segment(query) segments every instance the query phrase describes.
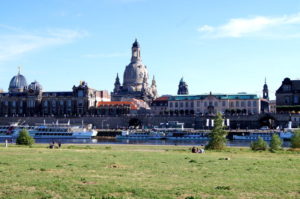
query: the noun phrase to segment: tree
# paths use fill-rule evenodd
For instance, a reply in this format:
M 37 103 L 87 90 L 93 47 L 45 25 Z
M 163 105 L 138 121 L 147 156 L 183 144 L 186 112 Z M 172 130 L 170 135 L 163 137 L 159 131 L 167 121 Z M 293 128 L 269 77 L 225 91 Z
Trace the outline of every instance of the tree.
M 221 150 L 225 148 L 226 144 L 226 137 L 228 133 L 226 130 L 224 130 L 222 114 L 220 113 L 218 113 L 214 119 L 214 126 L 210 134 L 209 133 L 210 140 L 208 144 L 205 148 L 208 149 L 217 150 Z
M 291 139 L 291 147 L 294 148 L 300 148 L 300 130 L 296 130 L 295 132 L 294 130 L 294 134 Z
M 270 144 L 270 150 L 272 151 L 281 150 L 282 148 L 282 141 L 278 135 L 277 134 L 273 134 L 272 137 Z
M 16 141 L 16 144 L 21 145 L 25 145 L 32 146 L 30 145 L 34 144 L 34 139 L 30 136 L 28 131 L 26 129 L 22 129 L 19 133 L 19 135 Z
M 251 142 L 250 147 L 251 149 L 255 151 L 262 150 L 267 150 L 268 146 L 267 143 L 262 139 L 264 138 L 258 137 L 258 140 L 254 142 Z

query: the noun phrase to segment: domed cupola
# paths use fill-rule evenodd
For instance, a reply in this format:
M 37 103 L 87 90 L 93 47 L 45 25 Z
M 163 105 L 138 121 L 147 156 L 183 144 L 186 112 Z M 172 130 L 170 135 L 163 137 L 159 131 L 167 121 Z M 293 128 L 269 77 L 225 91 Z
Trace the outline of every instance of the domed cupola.
M 22 92 L 27 89 L 27 83 L 26 78 L 22 75 L 20 74 L 20 70 L 17 75 L 12 78 L 9 85 L 9 92 Z
M 40 83 L 36 81 L 32 82 L 28 87 L 28 90 L 39 91 L 43 90 L 42 89 L 42 87 Z

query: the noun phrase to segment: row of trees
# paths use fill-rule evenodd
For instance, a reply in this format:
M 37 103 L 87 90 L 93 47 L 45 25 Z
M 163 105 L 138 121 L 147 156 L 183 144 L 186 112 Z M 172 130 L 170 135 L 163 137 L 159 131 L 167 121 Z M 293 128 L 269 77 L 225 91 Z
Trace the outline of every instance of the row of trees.
M 214 127 L 209 135 L 210 139 L 209 143 L 204 147 L 207 149 L 217 150 L 221 150 L 225 148 L 226 146 L 226 137 L 228 133 L 224 128 L 222 114 L 218 113 L 215 118 L 215 122 Z M 268 147 L 268 145 L 260 136 L 257 141 L 251 143 L 250 148 L 253 150 L 266 150 L 269 148 L 272 151 L 282 150 L 282 141 L 278 135 L 274 134 L 271 139 L 270 146 Z M 300 148 L 300 131 L 295 131 L 293 136 L 291 139 L 291 148 Z
M 272 151 L 275 151 L 282 150 L 282 141 L 278 135 L 274 134 L 272 137 L 269 147 L 266 141 L 264 141 L 260 136 L 257 141 L 251 143 L 250 148 L 255 151 L 262 150 L 266 150 L 269 148 L 271 152 Z M 295 131 L 293 136 L 291 139 L 291 148 L 300 148 L 300 131 Z

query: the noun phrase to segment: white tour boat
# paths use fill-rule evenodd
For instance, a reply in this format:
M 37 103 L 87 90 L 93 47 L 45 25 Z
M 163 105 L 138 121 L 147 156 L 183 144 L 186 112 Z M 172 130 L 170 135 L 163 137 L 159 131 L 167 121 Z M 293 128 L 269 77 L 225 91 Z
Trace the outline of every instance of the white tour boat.
M 137 140 L 154 139 L 163 139 L 165 138 L 165 134 L 162 132 L 150 131 L 152 132 L 144 132 L 126 131 L 122 131 L 121 135 L 117 135 L 116 138 L 117 139 L 132 139 Z
M 66 138 L 73 139 L 89 139 L 97 135 L 97 131 L 93 129 L 89 128 L 92 126 L 88 125 L 87 127 L 79 125 L 79 126 L 67 124 L 61 124 L 55 123 L 57 124 L 45 124 L 34 126 L 23 125 L 19 125 L 15 124 L 7 126 L 0 126 L 0 138 L 3 139 L 14 139 L 18 137 L 19 133 L 22 129 L 26 129 L 29 133 L 32 138 L 36 139 L 62 139 Z

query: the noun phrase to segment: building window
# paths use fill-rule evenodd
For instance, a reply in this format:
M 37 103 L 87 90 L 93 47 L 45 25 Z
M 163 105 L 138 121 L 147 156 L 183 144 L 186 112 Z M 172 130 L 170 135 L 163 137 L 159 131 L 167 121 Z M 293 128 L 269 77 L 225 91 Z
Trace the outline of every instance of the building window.
M 78 93 L 78 97 L 83 97 L 83 90 L 79 90 Z
M 283 99 L 285 100 L 285 104 L 290 104 L 290 97 L 287 96 Z
M 249 108 L 250 106 L 251 108 L 251 101 L 249 101 L 247 103 Z
M 287 92 L 291 90 L 291 86 L 289 85 L 283 85 L 283 91 L 286 91 Z
M 230 107 L 234 107 L 234 102 L 230 102 Z
M 189 107 L 189 103 L 187 101 L 185 104 L 185 107 Z
M 183 106 L 183 102 L 180 102 L 180 106 L 182 109 Z
M 205 100 L 204 104 L 205 108 L 207 106 L 207 102 Z
M 175 102 L 175 106 L 177 109 L 178 106 L 178 102 Z
M 239 105 L 239 101 L 236 101 L 236 107 L 237 107 L 241 106 Z
M 257 106 L 257 102 L 255 101 L 253 101 L 253 107 L 256 107 Z
M 194 102 L 191 102 L 191 106 L 193 109 L 194 106 Z
M 241 107 L 245 107 L 245 102 L 243 100 L 241 103 Z
M 218 102 L 215 102 L 214 105 L 215 106 L 217 107 L 218 106 Z
M 298 104 L 299 102 L 299 96 L 294 96 L 294 104 Z
M 68 100 L 67 103 L 68 107 L 71 107 L 71 100 Z
M 222 101 L 222 106 L 225 107 L 226 106 L 226 102 L 224 101 Z
M 197 107 L 200 107 L 200 101 L 197 101 Z

